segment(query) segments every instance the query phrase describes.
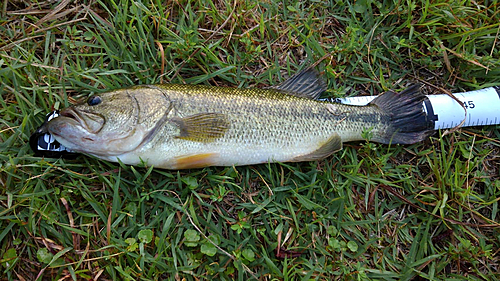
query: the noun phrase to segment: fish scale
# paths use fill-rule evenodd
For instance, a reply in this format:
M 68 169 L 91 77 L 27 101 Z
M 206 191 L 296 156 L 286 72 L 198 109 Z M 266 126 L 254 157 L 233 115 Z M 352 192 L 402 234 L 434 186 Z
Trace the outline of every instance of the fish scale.
M 291 96 L 283 97 L 283 94 L 272 90 L 246 90 L 243 94 L 236 89 L 226 88 L 214 90 L 208 87 L 195 87 L 188 85 L 170 85 L 161 87 L 165 95 L 169 96 L 172 103 L 172 117 L 182 117 L 200 113 L 214 111 L 224 114 L 228 117 L 230 126 L 225 135 L 216 141 L 207 143 L 193 142 L 172 138 L 165 142 L 165 136 L 169 136 L 171 132 L 159 132 L 151 144 L 133 153 L 146 155 L 150 151 L 162 151 L 172 157 L 161 163 L 156 163 L 157 166 L 173 166 L 176 158 L 210 152 L 220 154 L 214 161 L 213 165 L 229 165 L 237 163 L 237 161 L 257 163 L 266 162 L 272 159 L 276 161 L 284 161 L 291 157 L 312 152 L 318 147 L 303 144 L 316 143 L 328 140 L 335 130 L 335 126 L 323 127 L 321 131 L 317 129 L 331 118 L 338 118 L 328 113 L 322 104 L 312 100 Z M 245 155 L 241 155 L 241 151 L 245 151 Z M 185 96 L 185 92 L 191 93 Z M 318 114 L 322 110 L 322 115 Z

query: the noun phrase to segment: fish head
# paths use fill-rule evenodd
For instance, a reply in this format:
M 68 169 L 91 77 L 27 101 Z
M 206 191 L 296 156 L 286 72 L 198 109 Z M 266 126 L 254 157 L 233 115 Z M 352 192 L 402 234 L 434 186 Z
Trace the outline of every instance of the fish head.
M 140 94 L 137 89 L 123 89 L 91 96 L 84 102 L 67 108 L 61 111 L 59 117 L 53 119 L 47 124 L 48 130 L 56 139 L 60 143 L 71 150 L 98 156 L 110 156 L 119 155 L 136 149 L 142 142 L 147 134 L 146 130 L 139 124 L 140 114 L 139 102 L 136 97 Z

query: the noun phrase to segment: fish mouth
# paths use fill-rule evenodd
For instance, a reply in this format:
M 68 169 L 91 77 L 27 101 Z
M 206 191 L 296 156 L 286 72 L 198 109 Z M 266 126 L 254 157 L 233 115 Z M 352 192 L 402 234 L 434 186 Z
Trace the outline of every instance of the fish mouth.
M 73 120 L 84 129 L 90 133 L 95 134 L 99 132 L 102 128 L 105 122 L 102 115 L 90 112 L 80 111 L 72 107 L 70 107 L 60 112 L 60 116 Z
M 80 116 L 78 115 L 76 111 L 71 108 L 67 108 L 60 112 L 60 116 L 61 116 L 76 120 L 77 122 L 81 124 L 84 123 Z

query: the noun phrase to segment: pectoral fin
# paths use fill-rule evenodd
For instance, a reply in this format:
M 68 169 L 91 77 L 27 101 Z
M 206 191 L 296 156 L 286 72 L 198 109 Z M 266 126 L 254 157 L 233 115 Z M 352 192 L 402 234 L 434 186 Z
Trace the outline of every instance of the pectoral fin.
M 216 153 L 204 153 L 202 154 L 198 154 L 183 156 L 176 158 L 176 159 L 175 169 L 179 169 L 200 168 L 210 166 L 215 164 L 215 158 L 219 155 Z
M 341 149 L 342 147 L 342 143 L 341 138 L 338 134 L 334 134 L 334 135 L 318 148 L 314 151 L 308 154 L 298 156 L 292 159 L 292 161 L 296 162 L 307 161 L 313 161 L 322 159 Z
M 173 118 L 170 120 L 178 125 L 181 133 L 176 137 L 178 138 L 192 141 L 208 143 L 206 142 L 212 142 L 224 136 L 230 125 L 226 115 L 218 113 L 202 113 L 184 117 L 186 118 Z

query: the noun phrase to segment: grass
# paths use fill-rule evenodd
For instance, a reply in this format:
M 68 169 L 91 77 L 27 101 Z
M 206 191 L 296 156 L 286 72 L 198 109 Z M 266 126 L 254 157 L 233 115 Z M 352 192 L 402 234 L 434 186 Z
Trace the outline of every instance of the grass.
M 275 85 L 296 71 L 323 58 L 319 66 L 330 86 L 324 97 L 375 94 L 390 89 L 402 89 L 415 80 L 423 83 L 429 94 L 439 93 L 438 87 L 455 92 L 500 85 L 500 4 L 496 1 L 369 1 L 232 1 L 66 1 L 19 1 L 0 3 L 0 106 L 0 279 L 11 280 L 202 280 L 209 279 L 232 280 L 368 280 L 443 280 L 500 280 L 500 239 L 498 205 L 500 194 L 500 126 L 465 128 L 444 136 L 439 132 L 423 143 L 409 146 L 389 146 L 370 143 L 352 143 L 328 159 L 318 162 L 170 171 L 110 163 L 83 156 L 73 160 L 34 158 L 27 141 L 49 110 L 65 107 L 90 94 L 132 85 L 171 82 L 243 87 Z

